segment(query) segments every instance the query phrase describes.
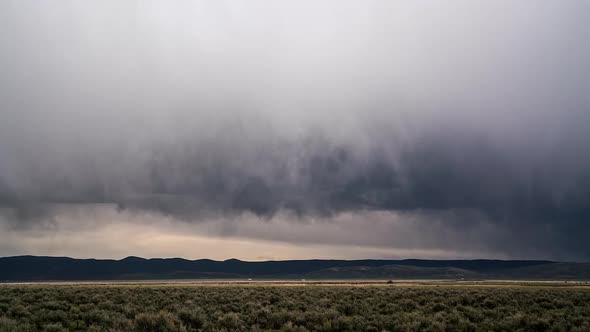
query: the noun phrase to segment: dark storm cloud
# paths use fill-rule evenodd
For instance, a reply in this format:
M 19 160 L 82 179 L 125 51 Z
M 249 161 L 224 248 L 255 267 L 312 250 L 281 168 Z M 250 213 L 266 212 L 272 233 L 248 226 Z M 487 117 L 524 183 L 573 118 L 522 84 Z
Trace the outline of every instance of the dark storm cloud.
M 457 233 L 482 220 L 507 233 L 518 234 L 523 248 L 549 246 L 544 252 L 560 252 L 587 259 L 590 252 L 585 236 L 590 233 L 590 154 L 585 150 L 590 137 L 590 47 L 586 37 L 590 10 L 584 1 L 524 1 L 517 3 L 456 1 L 452 3 L 327 2 L 325 7 L 290 3 L 245 5 L 233 2 L 174 2 L 167 4 L 110 1 L 83 3 L 68 1 L 56 6 L 47 2 L 7 1 L 0 5 L 0 214 L 12 224 L 26 229 L 52 218 L 66 207 L 107 203 L 128 211 L 153 211 L 191 222 L 250 213 L 269 220 L 283 213 L 292 213 L 301 221 L 353 212 L 390 211 L 438 217 Z M 476 211 L 453 218 L 447 217 L 455 211 Z M 502 238 L 482 238 L 497 247 Z
M 5 193 L 4 205 L 14 208 L 14 217 L 22 223 L 51 213 L 49 203 L 116 203 L 120 208 L 157 211 L 188 220 L 198 220 L 210 215 L 249 212 L 268 218 L 283 210 L 291 210 L 303 218 L 307 215 L 324 216 L 352 211 L 375 210 L 409 211 L 416 210 L 475 210 L 492 220 L 499 227 L 537 234 L 538 228 L 552 227 L 554 239 L 562 239 L 564 245 L 585 251 L 585 234 L 588 229 L 590 186 L 588 169 L 562 170 L 556 161 L 548 160 L 538 164 L 516 160 L 480 141 L 470 142 L 465 138 L 455 140 L 447 139 L 436 142 L 426 142 L 403 149 L 395 164 L 382 158 L 388 152 L 378 151 L 368 153 L 362 158 L 349 149 L 318 142 L 298 145 L 286 145 L 247 161 L 236 161 L 238 154 L 228 154 L 204 160 L 208 165 L 202 165 L 201 152 L 194 155 L 163 155 L 161 160 L 143 166 L 147 169 L 145 178 L 131 178 L 126 180 L 140 185 L 127 184 L 123 186 L 118 178 L 89 181 L 79 189 L 65 183 L 48 179 L 34 194 L 18 197 L 16 193 Z M 464 218 L 448 225 L 459 228 L 475 220 Z

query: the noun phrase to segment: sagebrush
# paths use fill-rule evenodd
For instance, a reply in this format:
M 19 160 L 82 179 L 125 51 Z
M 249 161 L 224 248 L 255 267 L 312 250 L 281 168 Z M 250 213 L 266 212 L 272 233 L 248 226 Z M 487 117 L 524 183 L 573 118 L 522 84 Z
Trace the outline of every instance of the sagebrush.
M 290 287 L 270 286 L 229 286 L 223 287 L 189 286 L 4 286 L 0 287 L 0 331 L 243 331 L 262 330 L 285 331 L 590 331 L 590 289 L 528 288 L 397 287 L 392 285 L 379 287 L 309 286 Z

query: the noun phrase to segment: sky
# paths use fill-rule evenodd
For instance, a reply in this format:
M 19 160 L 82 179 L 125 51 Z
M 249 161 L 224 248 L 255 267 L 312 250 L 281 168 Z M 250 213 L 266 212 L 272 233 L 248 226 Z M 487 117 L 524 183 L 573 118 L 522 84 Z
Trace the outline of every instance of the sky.
M 590 24 L 590 2 L 583 0 L 505 0 L 397 1 L 375 0 L 232 1 L 6 0 L 0 2 L 0 257 L 25 254 L 79 257 L 120 258 L 128 256 L 263 260 L 323 258 L 545 259 L 571 261 L 590 261 Z

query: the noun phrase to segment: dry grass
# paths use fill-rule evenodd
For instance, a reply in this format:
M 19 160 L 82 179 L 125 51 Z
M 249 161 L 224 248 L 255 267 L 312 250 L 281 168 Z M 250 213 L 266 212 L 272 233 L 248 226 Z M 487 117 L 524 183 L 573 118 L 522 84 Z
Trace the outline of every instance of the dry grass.
M 590 289 L 590 281 L 570 281 L 548 280 L 539 281 L 513 280 L 423 280 L 414 279 L 410 280 L 269 280 L 265 279 L 255 280 L 205 279 L 187 279 L 183 280 L 140 280 L 84 281 L 54 281 L 32 282 L 20 282 L 0 283 L 0 287 L 5 286 L 94 286 L 154 287 L 170 286 L 175 287 L 181 286 L 186 287 L 230 287 L 234 286 L 243 287 L 269 286 L 286 287 L 319 286 L 363 287 L 480 287 L 507 288 L 532 287 L 555 288 L 567 288 Z

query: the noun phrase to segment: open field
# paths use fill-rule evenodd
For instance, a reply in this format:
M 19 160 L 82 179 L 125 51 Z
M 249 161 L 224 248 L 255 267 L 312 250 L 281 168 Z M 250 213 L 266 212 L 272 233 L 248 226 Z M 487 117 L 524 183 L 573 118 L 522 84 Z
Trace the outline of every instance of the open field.
M 299 331 L 512 331 L 590 331 L 590 284 L 582 282 L 464 281 L 426 281 L 408 280 L 389 283 L 385 281 L 253 281 L 178 281 L 49 283 L 0 284 L 0 331 L 231 331 L 266 330 Z
M 228 287 L 233 286 L 244 287 L 267 286 L 280 287 L 319 286 L 356 287 L 368 287 L 372 286 L 379 287 L 463 287 L 491 287 L 495 288 L 518 287 L 524 287 L 528 288 L 535 287 L 553 288 L 558 287 L 590 289 L 590 281 L 577 280 L 573 281 L 568 280 L 455 280 L 408 279 L 382 280 L 349 280 L 345 279 L 333 280 L 310 280 L 306 279 L 296 280 L 244 279 L 181 279 L 173 280 L 106 280 L 84 281 L 42 281 L 10 282 L 0 283 L 0 287 L 5 286 L 104 286 L 114 287 L 118 286 L 129 287 L 162 287 L 166 286 L 179 287 L 207 286 L 218 287 Z

